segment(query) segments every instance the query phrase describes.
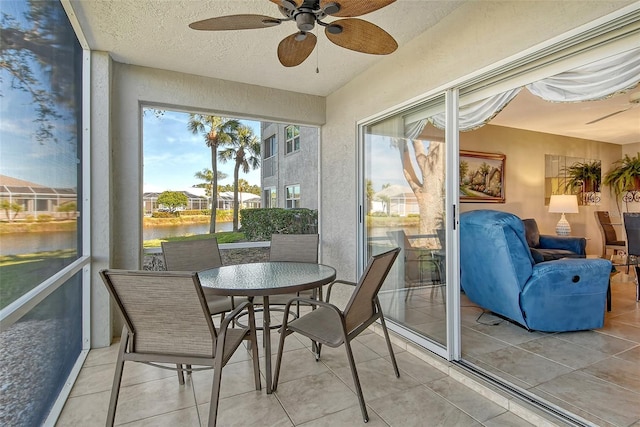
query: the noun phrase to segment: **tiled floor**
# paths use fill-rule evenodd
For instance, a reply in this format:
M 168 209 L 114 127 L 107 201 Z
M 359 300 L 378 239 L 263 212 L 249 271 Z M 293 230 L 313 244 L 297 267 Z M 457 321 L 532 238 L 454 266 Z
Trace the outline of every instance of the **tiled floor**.
M 288 337 L 278 389 L 272 396 L 254 389 L 250 354 L 242 346 L 224 369 L 218 422 L 220 426 L 348 426 L 364 425 L 343 348 L 323 348 L 322 361 L 316 362 L 309 348 L 309 342 L 293 335 Z M 353 348 L 369 413 L 371 426 L 481 426 L 526 426 L 531 424 L 452 378 L 442 371 L 398 346 L 395 350 L 401 372 L 399 380 L 394 375 L 383 338 L 375 332 L 366 331 L 354 341 Z M 206 426 L 212 381 L 212 371 L 195 372 L 183 387 L 179 385 L 175 373 L 127 361 L 116 417 L 116 425 L 139 426 Z M 117 343 L 108 348 L 91 351 L 56 426 L 104 426 L 117 350 Z M 274 336 L 274 353 L 278 350 Z
M 462 332 L 463 358 L 541 397 L 555 405 L 570 410 L 591 423 L 601 426 L 640 426 L 640 304 L 635 301 L 634 277 L 620 274 L 613 281 L 613 311 L 606 314 L 605 328 L 594 331 L 554 334 L 531 332 L 489 314 L 478 317 L 481 310 L 462 297 Z M 224 369 L 218 425 L 295 426 L 340 426 L 363 425 L 358 403 L 343 348 L 324 348 L 321 362 L 315 362 L 307 341 L 293 335 L 288 337 L 278 391 L 271 395 L 254 390 L 250 353 L 241 348 Z M 488 426 L 531 425 L 506 408 L 510 405 L 499 404 L 455 380 L 436 364 L 426 362 L 406 345 L 394 346 L 402 377 L 395 379 L 382 336 L 368 331 L 357 338 L 353 346 L 372 426 L 484 425 Z M 127 362 L 116 418 L 116 425 L 141 426 L 191 426 L 206 425 L 212 376 L 211 371 L 195 373 L 185 386 L 179 386 L 174 372 Z M 118 347 L 116 343 L 109 348 L 91 351 L 56 426 L 85 426 L 104 425 Z M 424 328 L 433 336 L 439 335 L 442 324 L 442 299 L 428 290 L 422 296 L 418 291 L 409 299 L 405 320 L 417 329 Z M 273 337 L 272 352 L 277 353 L 277 337 Z
M 635 299 L 635 275 L 622 272 L 612 279 L 612 311 L 605 314 L 605 326 L 599 330 L 564 333 L 548 333 L 532 332 L 482 310 L 463 295 L 461 301 L 462 347 L 463 359 L 544 399 L 551 404 L 572 412 L 587 421 L 599 426 L 640 426 L 640 304 Z M 404 321 L 415 330 L 442 342 L 445 336 L 444 305 L 439 293 L 433 295 L 431 289 L 413 292 L 407 300 Z

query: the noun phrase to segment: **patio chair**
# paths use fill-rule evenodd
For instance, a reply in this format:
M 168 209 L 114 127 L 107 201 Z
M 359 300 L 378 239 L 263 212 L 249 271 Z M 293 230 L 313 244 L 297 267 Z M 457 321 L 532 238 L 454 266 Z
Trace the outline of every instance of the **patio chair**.
M 274 262 L 295 262 L 318 263 L 318 256 L 319 234 L 272 234 L 269 257 L 269 261 Z M 270 305 L 286 305 L 293 297 L 321 298 L 321 289 L 317 291 L 320 296 L 316 297 L 313 290 L 301 292 L 294 294 L 283 294 L 270 297 Z M 300 304 L 296 304 L 296 317 L 300 316 Z
M 381 324 L 396 377 L 400 376 L 378 297 L 378 292 L 382 285 L 401 249 L 395 248 L 386 252 L 371 257 L 365 271 L 357 284 L 352 282 L 337 280 L 328 286 L 326 302 L 302 298 L 294 298 L 286 305 L 280 340 L 272 389 L 276 390 L 279 376 L 285 339 L 288 335 L 295 332 L 303 335 L 317 343 L 316 360 L 319 360 L 322 344 L 334 348 L 344 344 L 364 422 L 368 422 L 368 415 L 350 343 L 356 337 L 379 318 Z M 329 302 L 333 284 L 343 284 L 355 287 L 350 299 L 343 311 Z M 299 302 L 318 305 L 316 309 L 295 320 L 288 322 L 288 314 L 292 304 Z
M 441 254 L 440 250 L 416 247 L 412 245 L 410 240 L 404 230 L 391 231 L 387 233 L 393 243 L 397 245 L 401 248 L 401 257 L 404 261 L 404 267 L 405 285 L 407 289 L 405 296 L 406 302 L 416 288 L 431 288 L 431 297 L 433 297 L 433 292 L 437 289 L 443 287 L 441 262 L 444 258 Z M 443 303 L 446 295 L 442 291 Z
M 210 239 L 167 242 L 161 242 L 162 251 L 166 270 L 173 271 L 181 271 L 196 272 L 212 268 L 220 267 L 223 265 L 216 237 Z M 247 298 L 222 296 L 212 294 L 210 289 L 204 287 L 203 290 L 211 316 L 220 315 L 221 317 L 220 321 L 224 320 L 225 314 L 233 310 L 237 303 L 247 301 Z M 184 379 L 182 371 L 178 371 L 178 379 L 180 384 L 184 384 Z
M 609 249 L 613 250 L 614 255 L 619 251 L 624 251 L 626 247 L 626 241 L 618 239 L 614 225 L 622 225 L 618 222 L 617 224 L 612 223 L 610 214 L 606 211 L 595 211 L 594 214 L 600 230 L 602 239 L 602 258 L 606 257 L 606 251 Z
M 213 238 L 212 239 L 166 242 L 161 242 L 162 249 L 166 270 L 173 271 L 186 271 L 195 272 L 223 266 L 217 239 Z M 213 295 L 209 289 L 203 288 L 204 293 L 208 303 L 209 309 L 212 315 L 220 315 L 224 320 L 224 314 L 233 310 L 236 302 L 246 301 L 246 298 L 241 301 L 232 297 Z
M 247 302 L 238 305 L 221 323 L 220 328 L 215 328 L 197 273 L 177 272 L 102 270 L 100 274 L 124 321 L 109 405 L 106 426 L 113 426 L 125 361 L 139 362 L 166 369 L 174 370 L 168 364 L 187 365 L 190 371 L 214 368 L 214 373 L 208 426 L 215 426 L 216 422 L 222 370 L 244 339 L 252 342 L 254 377 L 256 390 L 261 390 L 255 326 L 255 315 L 251 304 Z M 245 309 L 249 312 L 249 328 L 229 328 L 230 323 Z

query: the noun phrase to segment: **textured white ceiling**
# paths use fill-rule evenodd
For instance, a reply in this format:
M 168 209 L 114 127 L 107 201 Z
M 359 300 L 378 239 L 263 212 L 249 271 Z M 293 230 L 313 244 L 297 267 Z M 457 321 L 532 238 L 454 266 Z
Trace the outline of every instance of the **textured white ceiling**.
M 256 14 L 282 18 L 277 5 L 268 0 L 117 0 L 71 0 L 71 4 L 91 49 L 110 52 L 114 60 L 124 63 L 163 69 L 322 96 L 328 95 L 386 56 L 368 55 L 338 47 L 327 39 L 322 28 L 314 29 L 318 37 L 317 48 L 304 63 L 296 67 L 286 68 L 279 63 L 276 52 L 279 41 L 298 31 L 294 22 L 285 22 L 277 27 L 236 31 L 197 31 L 189 28 L 188 23 L 213 17 L 238 14 Z M 460 5 L 461 1 L 399 0 L 393 4 L 361 17 L 381 27 L 391 34 L 401 46 L 433 25 Z M 335 18 L 329 17 L 324 20 L 329 22 Z
M 276 27 L 250 30 L 208 32 L 191 30 L 188 23 L 214 17 L 238 14 L 254 14 L 282 17 L 276 5 L 268 0 L 69 0 L 91 49 L 109 52 L 114 60 L 123 63 L 174 71 L 321 96 L 327 96 L 379 61 L 383 61 L 389 57 L 363 54 L 339 47 L 327 40 L 322 29 L 317 29 L 318 41 L 317 48 L 299 67 L 284 68 L 278 61 L 276 51 L 280 40 L 297 31 L 294 22 L 285 22 Z M 627 94 L 601 101 L 578 104 L 549 104 L 523 92 L 504 111 L 493 120 L 492 124 L 620 144 L 640 142 L 640 106 L 589 126 L 584 123 L 629 106 Z M 400 49 L 408 42 L 434 25 L 466 1 L 398 0 L 393 4 L 361 17 L 383 28 L 397 40 Z

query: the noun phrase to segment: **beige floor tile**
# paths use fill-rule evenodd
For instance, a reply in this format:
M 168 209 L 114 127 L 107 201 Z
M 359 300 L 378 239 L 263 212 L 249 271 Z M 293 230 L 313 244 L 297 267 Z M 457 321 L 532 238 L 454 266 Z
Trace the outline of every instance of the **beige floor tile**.
M 323 374 L 305 377 L 301 379 L 279 384 L 276 394 L 284 409 L 296 425 L 322 417 L 343 410 L 358 403 L 356 395 L 334 374 L 328 372 Z
M 606 334 L 603 330 L 594 330 L 590 331 L 583 331 L 562 333 L 554 335 L 554 337 L 591 349 L 596 350 L 611 355 L 619 353 L 629 349 L 636 345 L 636 344 L 628 340 L 623 339 Z
M 446 377 L 426 384 L 426 386 L 478 421 L 482 422 L 495 417 L 500 414 L 506 412 L 504 408 L 496 404 L 455 380 L 450 377 Z
M 56 427 L 74 427 L 101 426 L 105 425 L 108 409 L 110 394 L 109 390 L 104 392 L 91 394 L 68 398 L 60 415 L 56 423 Z
M 614 357 L 606 359 L 580 370 L 583 372 L 601 379 L 607 381 L 634 392 L 638 394 L 638 402 L 640 406 L 640 360 L 630 361 Z
M 447 426 L 477 426 L 481 424 L 425 386 L 419 385 L 408 389 L 367 402 L 384 421 L 392 426 L 412 427 Z
M 509 344 L 501 340 L 499 340 L 471 328 L 465 327 L 461 327 L 461 336 L 463 355 L 477 355 L 484 354 L 502 349 L 508 346 Z
M 474 329 L 485 334 L 513 345 L 516 345 L 539 338 L 546 334 L 539 332 L 528 331 L 524 328 L 507 321 L 503 321 L 497 324 L 492 323 L 484 324 L 477 324 L 471 327 Z
M 368 334 L 366 335 L 358 336 L 355 340 L 363 344 L 374 351 L 381 357 L 388 356 L 389 352 L 385 338 L 383 336 L 376 334 Z M 392 343 L 393 350 L 396 355 L 406 351 Z
M 388 425 L 369 407 L 367 407 L 367 412 L 370 420 L 365 424 L 364 423 L 360 407 L 356 402 L 355 406 L 345 409 L 336 413 L 330 414 L 318 419 L 307 422 L 299 425 L 302 427 L 349 427 L 362 425 L 368 427 L 387 427 Z
M 414 387 L 419 384 L 413 377 L 400 375 L 399 379 L 396 377 L 391 363 L 384 359 L 380 358 L 369 361 L 356 364 L 357 371 L 364 397 L 366 401 L 379 398 L 383 396 Z M 350 367 L 345 367 L 334 371 L 351 390 L 355 391 L 355 387 Z
M 219 408 L 217 420 L 217 425 L 225 427 L 265 426 L 276 427 L 289 427 L 293 425 L 290 419 L 274 395 L 268 395 L 258 392 L 252 392 L 221 399 L 219 402 Z M 208 403 L 197 406 L 201 419 L 201 427 L 206 427 L 208 419 L 210 407 Z
M 396 359 L 401 376 L 405 375 L 409 375 L 417 381 L 423 384 L 429 382 L 446 377 L 446 374 L 442 371 L 430 365 L 408 352 L 404 352 L 396 355 Z M 388 355 L 385 358 L 390 365 L 390 359 Z
M 222 371 L 222 378 L 220 390 L 220 398 L 223 398 L 254 391 L 255 387 L 253 365 L 253 361 L 241 361 L 243 362 L 230 363 L 225 366 Z M 198 404 L 209 402 L 211 397 L 214 373 L 213 370 L 205 370 L 191 374 L 196 397 Z M 265 386 L 264 377 L 261 377 L 261 386 Z
M 487 427 L 524 427 L 533 426 L 533 425 L 524 420 L 509 412 L 504 412 L 504 413 L 483 422 L 483 425 Z
M 328 371 L 328 367 L 324 363 L 316 361 L 315 357 L 312 352 L 305 348 L 303 349 L 290 351 L 283 354 L 281 370 L 279 376 L 279 383 L 283 383 L 288 381 L 295 380 L 311 375 L 316 375 L 324 373 Z M 276 359 L 274 356 L 273 361 L 273 372 L 275 372 L 276 366 Z
M 119 348 L 119 339 L 110 346 L 102 348 L 98 348 L 90 350 L 84 363 L 83 367 L 95 366 L 105 364 L 112 364 L 116 361 Z
M 333 348 L 324 345 L 321 350 L 321 361 L 331 369 L 334 370 L 340 369 L 349 366 L 347 357 L 345 347 L 341 346 Z M 356 363 L 359 363 L 380 358 L 381 356 L 377 353 L 357 340 L 353 340 L 351 343 L 352 352 Z
M 575 371 L 538 385 L 534 390 L 541 390 L 563 401 L 580 408 L 600 418 L 617 425 L 628 425 L 640 419 L 640 395 L 621 388 L 615 385 L 579 371 Z
M 518 347 L 574 369 L 582 368 L 607 358 L 607 354 L 593 349 L 577 345 L 550 335 L 526 342 L 518 345 Z
M 115 423 L 120 424 L 135 421 L 154 416 L 169 413 L 195 405 L 195 401 L 192 387 L 189 381 L 183 386 L 178 385 L 176 378 L 171 377 L 165 379 L 146 382 L 144 383 L 121 388 L 116 413 Z
M 640 345 L 626 351 L 620 353 L 616 355 L 616 357 L 632 362 L 636 362 L 640 361 Z
M 620 338 L 626 339 L 635 343 L 640 343 L 640 327 L 627 324 L 613 319 L 614 320 L 605 321 L 605 327 L 602 333 L 604 333 Z
M 151 417 L 125 424 L 124 427 L 174 427 L 178 426 L 183 427 L 196 427 L 200 425 L 198 414 L 195 406 L 188 408 L 156 416 Z
M 79 376 L 72 390 L 70 395 L 73 396 L 111 390 L 115 371 L 115 363 L 84 367 L 81 371 Z M 178 385 L 178 381 L 177 373 L 173 371 L 159 368 L 140 363 L 132 362 L 125 362 L 122 379 L 122 386 L 126 386 L 143 383 L 147 381 L 166 378 L 174 376 L 176 385 Z
M 503 349 L 477 356 L 482 361 L 526 383 L 531 387 L 548 381 L 554 378 L 567 373 L 571 371 L 572 369 L 535 354 L 516 347 L 508 347 Z

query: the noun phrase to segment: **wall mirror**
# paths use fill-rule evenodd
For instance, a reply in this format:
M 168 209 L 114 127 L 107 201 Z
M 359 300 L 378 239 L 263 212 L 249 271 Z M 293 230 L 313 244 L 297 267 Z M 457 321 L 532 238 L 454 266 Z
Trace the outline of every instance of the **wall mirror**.
M 546 154 L 545 157 L 545 205 L 548 205 L 552 194 L 577 194 L 579 205 L 600 205 L 600 193 L 602 177 L 601 172 L 601 161 L 596 159 L 589 159 L 585 158 Z

